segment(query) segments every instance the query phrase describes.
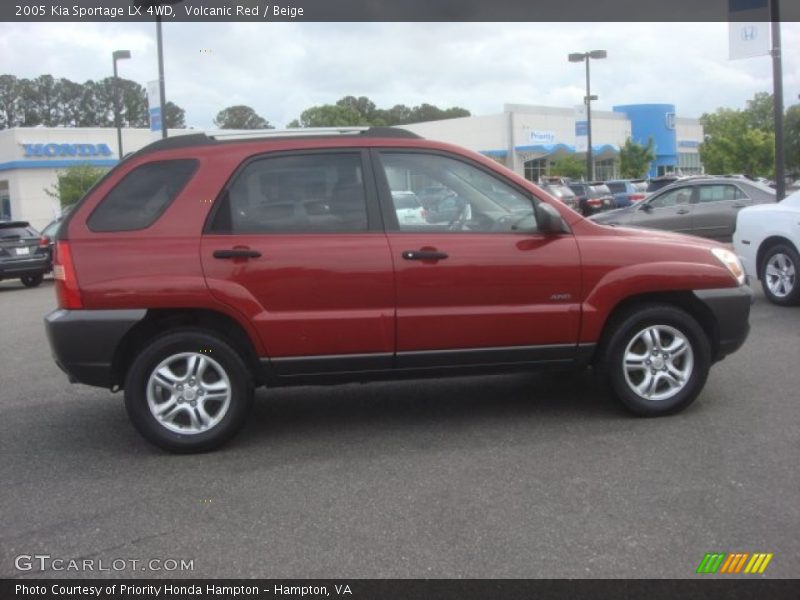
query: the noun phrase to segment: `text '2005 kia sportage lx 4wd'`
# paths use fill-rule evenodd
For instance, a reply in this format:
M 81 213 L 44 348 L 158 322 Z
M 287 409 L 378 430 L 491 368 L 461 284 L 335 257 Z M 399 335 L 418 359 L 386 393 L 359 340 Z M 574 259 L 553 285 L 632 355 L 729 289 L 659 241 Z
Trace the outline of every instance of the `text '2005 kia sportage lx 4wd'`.
M 124 390 L 126 407 L 133 424 L 151 442 L 170 451 L 206 451 L 228 440 L 244 423 L 256 386 L 341 382 L 398 377 L 474 373 L 482 370 L 527 369 L 539 365 L 596 366 L 626 407 L 641 415 L 669 414 L 688 406 L 703 389 L 711 364 L 739 348 L 747 336 L 752 295 L 735 254 L 701 238 L 602 226 L 588 221 L 523 178 L 479 154 L 396 129 L 374 128 L 236 137 L 186 135 L 156 142 L 125 159 L 93 188 L 65 220 L 56 243 L 54 277 L 59 308 L 46 317 L 47 332 L 56 362 L 76 382 Z M 444 189 L 460 208 L 446 220 L 404 222 L 398 218 L 392 194 L 418 194 L 430 188 Z

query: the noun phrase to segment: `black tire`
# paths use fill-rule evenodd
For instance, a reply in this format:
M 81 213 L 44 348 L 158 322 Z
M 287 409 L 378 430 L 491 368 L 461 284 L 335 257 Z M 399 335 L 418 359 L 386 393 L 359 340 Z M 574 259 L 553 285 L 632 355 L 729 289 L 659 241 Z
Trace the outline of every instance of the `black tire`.
M 197 329 L 180 329 L 167 333 L 148 342 L 133 360 L 125 379 L 125 406 L 133 425 L 149 441 L 160 448 L 177 453 L 203 452 L 217 448 L 234 436 L 243 425 L 252 403 L 254 388 L 252 375 L 240 356 L 229 343 L 214 333 Z M 206 370 L 197 375 L 198 381 L 212 377 L 211 383 L 197 381 L 196 385 L 188 386 L 189 379 L 180 384 L 182 391 L 170 391 L 160 383 L 149 384 L 151 375 L 163 361 L 173 360 L 170 373 L 176 373 L 174 364 L 180 365 L 185 360 L 187 365 L 186 372 L 176 372 L 180 376 L 188 378 L 188 362 L 193 356 L 206 358 Z M 168 405 L 156 403 L 168 396 L 167 403 L 179 398 L 170 407 L 178 409 L 177 416 L 166 424 L 155 416 L 149 401 L 155 402 L 156 409 Z M 213 390 L 205 391 L 206 399 L 200 396 L 205 385 L 217 385 L 229 390 L 226 409 L 221 410 L 226 401 L 212 401 Z M 218 420 L 206 429 L 193 431 L 196 422 L 202 422 L 195 408 L 188 407 L 191 398 L 191 407 L 200 406 L 206 417 L 212 415 L 208 423 Z
M 761 284 L 765 295 L 769 301 L 777 305 L 786 306 L 796 305 L 800 303 L 800 282 L 797 277 L 800 273 L 800 257 L 795 249 L 787 244 L 778 244 L 768 249 L 760 266 Z M 775 261 L 784 262 L 789 268 L 791 273 L 774 292 L 771 288 L 771 282 L 775 280 L 769 276 L 767 270 L 771 262 Z
M 38 274 L 30 275 L 23 275 L 20 279 L 22 283 L 25 287 L 31 288 L 39 286 L 42 282 L 44 276 L 42 272 Z
M 608 336 L 601 349 L 601 367 L 614 393 L 628 409 L 638 415 L 651 417 L 677 413 L 690 405 L 700 393 L 706 381 L 711 363 L 711 353 L 709 340 L 705 332 L 693 317 L 682 309 L 667 304 L 643 304 L 628 309 L 611 320 L 607 326 Z M 680 338 L 689 349 L 668 358 L 669 350 Z M 633 389 L 638 386 L 647 388 L 647 381 L 653 382 L 649 398 Z M 642 361 L 632 360 L 627 368 L 624 360 L 627 352 L 632 356 L 642 356 Z M 652 344 L 652 337 L 644 333 L 652 329 L 657 332 L 658 343 Z M 654 348 L 661 348 L 662 354 L 652 354 L 645 337 Z M 676 373 L 686 375 L 676 379 Z

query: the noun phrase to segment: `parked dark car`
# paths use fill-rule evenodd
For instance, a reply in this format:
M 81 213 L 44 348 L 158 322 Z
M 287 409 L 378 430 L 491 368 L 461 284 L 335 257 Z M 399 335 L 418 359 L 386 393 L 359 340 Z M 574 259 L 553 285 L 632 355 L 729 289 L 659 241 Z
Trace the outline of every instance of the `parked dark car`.
M 65 219 L 55 240 L 54 289 L 58 305 L 44 320 L 55 362 L 75 382 L 124 391 L 126 412 L 137 429 L 153 444 L 179 453 L 213 449 L 229 439 L 246 423 L 256 387 L 329 383 L 594 365 L 628 409 L 645 416 L 669 415 L 686 407 L 700 395 L 712 365 L 741 346 L 747 335 L 752 294 L 735 252 L 706 240 L 600 226 L 580 216 L 527 180 L 479 154 L 396 129 L 373 129 L 278 135 L 227 142 L 201 133 L 156 141 L 117 164 Z M 465 201 L 464 208 L 455 220 L 435 225 L 403 222 L 392 193 L 420 195 L 424 188 L 439 186 Z
M 549 183 L 544 183 L 539 185 L 548 193 L 562 202 L 566 205 L 575 210 L 579 210 L 576 194 L 565 184 Z
M 50 254 L 48 245 L 38 232 L 26 221 L 0 221 L 0 280 L 19 278 L 25 287 L 36 287 L 41 283 L 50 263 L 49 258 Z
M 635 179 L 631 180 L 612 180 L 605 183 L 614 197 L 616 208 L 623 208 L 645 199 L 647 195 L 647 182 L 642 179 Z
M 604 211 L 610 210 L 614 208 L 614 199 L 608 187 L 602 182 L 569 182 L 568 187 L 575 193 L 580 212 L 585 216 L 589 216 Z
M 675 174 L 666 175 L 650 178 L 647 182 L 646 193 L 651 194 L 663 188 L 678 182 L 685 177 Z
M 775 191 L 760 183 L 738 178 L 707 177 L 699 179 L 686 179 L 663 189 L 634 206 L 592 216 L 593 221 L 604 224 L 632 226 L 660 229 L 695 235 L 728 242 L 732 239 L 738 212 L 744 207 L 776 201 Z
M 54 249 L 55 238 L 59 228 L 64 218 L 65 214 L 63 214 L 50 222 L 41 232 L 42 242 L 43 246 L 46 243 L 48 258 L 48 265 L 47 272 L 51 272 L 52 270 L 53 249 Z

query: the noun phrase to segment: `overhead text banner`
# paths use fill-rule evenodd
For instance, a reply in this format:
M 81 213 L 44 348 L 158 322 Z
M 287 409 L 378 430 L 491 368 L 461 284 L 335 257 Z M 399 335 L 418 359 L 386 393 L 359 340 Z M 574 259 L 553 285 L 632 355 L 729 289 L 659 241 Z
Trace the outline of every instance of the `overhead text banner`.
M 435 22 L 578 21 L 584 22 L 645 21 L 723 22 L 730 20 L 728 0 L 671 0 L 667 2 L 660 0 L 603 0 L 563 0 L 556 2 L 544 0 L 410 0 L 295 0 L 285 3 L 263 0 L 171 0 L 160 3 L 155 0 L 53 0 L 46 3 L 39 0 L 13 0 L 0 3 L 0 18 L 4 21 L 31 22 L 122 21 L 151 21 L 158 17 L 164 22 L 203 22 L 226 21 L 253 22 L 364 22 L 377 21 Z M 800 21 L 800 2 L 782 2 L 782 19 L 786 21 Z

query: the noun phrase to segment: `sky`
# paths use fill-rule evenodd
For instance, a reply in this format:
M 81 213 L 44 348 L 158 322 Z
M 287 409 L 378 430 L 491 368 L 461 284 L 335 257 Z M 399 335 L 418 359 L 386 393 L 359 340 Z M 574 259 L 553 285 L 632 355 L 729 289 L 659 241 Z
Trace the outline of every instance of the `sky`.
M 772 66 L 769 56 L 728 60 L 728 23 L 270 23 L 164 23 L 166 97 L 186 110 L 186 125 L 200 129 L 212 129 L 215 115 L 227 106 L 245 104 L 279 128 L 313 105 L 333 103 L 345 95 L 367 96 L 380 108 L 428 103 L 441 107 L 460 106 L 477 115 L 501 113 L 505 103 L 568 107 L 580 104 L 585 93 L 584 65 L 567 62 L 567 53 L 605 48 L 609 58 L 592 62 L 592 93 L 600 96 L 593 109 L 610 111 L 613 105 L 651 102 L 675 104 L 678 117 L 698 117 L 719 107 L 740 108 L 757 92 L 772 92 Z M 0 73 L 31 78 L 45 73 L 79 82 L 112 75 L 112 51 L 130 49 L 133 58 L 118 62 L 120 76 L 144 84 L 158 78 L 154 23 L 0 23 Z M 784 89 L 785 105 L 797 104 L 800 91 L 800 23 L 782 23 Z

